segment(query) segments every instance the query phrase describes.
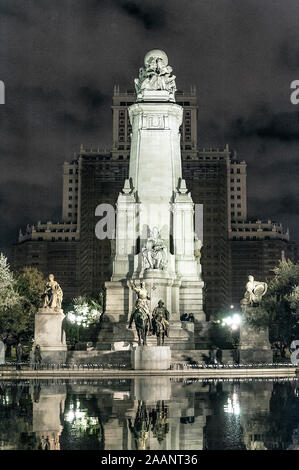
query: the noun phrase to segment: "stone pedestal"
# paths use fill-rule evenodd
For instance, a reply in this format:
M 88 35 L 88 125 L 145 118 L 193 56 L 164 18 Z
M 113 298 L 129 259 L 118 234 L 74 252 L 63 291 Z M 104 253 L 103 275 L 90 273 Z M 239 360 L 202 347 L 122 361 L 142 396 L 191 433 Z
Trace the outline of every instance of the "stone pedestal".
M 269 335 L 268 328 L 264 329 L 257 330 L 249 325 L 245 322 L 241 326 L 240 332 L 239 355 L 239 361 L 241 364 L 258 363 L 269 363 L 273 362 L 273 354 L 269 340 Z
M 131 356 L 131 361 L 133 370 L 167 370 L 170 368 L 171 356 L 171 351 L 169 346 L 137 346 L 132 349 Z
M 63 327 L 63 323 L 65 316 L 62 309 L 57 310 L 49 308 L 39 308 L 35 316 L 35 327 L 34 346 L 38 344 L 40 346 L 42 358 L 42 362 L 50 363 L 64 363 L 66 360 L 66 355 L 67 349 L 65 336 L 65 332 Z

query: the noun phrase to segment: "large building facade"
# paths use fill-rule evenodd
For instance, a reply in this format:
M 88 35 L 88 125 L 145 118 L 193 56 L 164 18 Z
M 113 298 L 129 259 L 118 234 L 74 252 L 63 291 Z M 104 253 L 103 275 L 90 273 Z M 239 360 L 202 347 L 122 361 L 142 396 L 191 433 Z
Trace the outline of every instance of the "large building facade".
M 223 148 L 198 149 L 197 122 L 198 109 L 195 87 L 188 92 L 176 91 L 176 103 L 183 107 L 183 121 L 180 129 L 183 178 L 192 195 L 193 202 L 203 208 L 203 231 L 199 234 L 203 244 L 201 252 L 202 275 L 205 284 L 204 293 L 204 308 L 209 318 L 214 318 L 219 311 L 223 311 L 232 303 L 237 304 L 241 299 L 248 274 L 252 274 L 261 281 L 273 277 L 273 269 L 283 257 L 295 260 L 295 245 L 289 241 L 289 235 L 281 226 L 271 222 L 247 222 L 246 162 L 238 160 L 236 153 L 231 151 L 227 145 Z M 72 160 L 63 164 L 62 223 L 40 223 L 26 228 L 25 233 L 20 232 L 19 241 L 13 248 L 12 266 L 17 270 L 26 265 L 37 267 L 46 274 L 53 271 L 59 283 L 64 287 L 65 297 L 69 299 L 78 295 L 96 295 L 111 276 L 111 245 L 108 239 L 98 240 L 95 235 L 95 227 L 100 218 L 94 214 L 98 204 L 115 204 L 124 180 L 128 177 L 131 131 L 127 108 L 135 102 L 134 91 L 121 92 L 116 85 L 114 91 L 112 108 L 113 140 L 112 149 L 88 148 L 82 147 Z

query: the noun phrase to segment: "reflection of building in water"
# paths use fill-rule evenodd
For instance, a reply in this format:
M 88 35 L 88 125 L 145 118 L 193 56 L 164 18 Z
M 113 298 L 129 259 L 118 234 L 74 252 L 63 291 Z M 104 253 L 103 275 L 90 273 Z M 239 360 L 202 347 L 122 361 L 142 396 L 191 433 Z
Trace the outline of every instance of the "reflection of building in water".
M 299 450 L 299 424 L 298 427 L 293 431 L 292 438 L 292 442 L 288 448 L 286 449 L 289 450 Z
M 60 436 L 63 428 L 62 424 L 66 395 L 66 384 L 48 384 L 41 383 L 40 385 L 36 384 L 32 387 L 33 415 L 33 431 L 38 439 L 40 440 L 40 450 L 60 450 Z

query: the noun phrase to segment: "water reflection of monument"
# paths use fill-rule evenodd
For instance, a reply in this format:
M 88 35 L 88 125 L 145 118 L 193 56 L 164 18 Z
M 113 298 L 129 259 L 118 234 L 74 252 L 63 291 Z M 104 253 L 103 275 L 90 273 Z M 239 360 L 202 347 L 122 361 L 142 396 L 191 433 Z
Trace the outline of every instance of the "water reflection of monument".
M 60 450 L 60 437 L 63 427 L 63 416 L 67 390 L 65 384 L 56 384 L 50 383 L 49 385 L 37 382 L 32 387 L 33 415 L 33 431 L 40 443 L 38 447 L 42 450 Z
M 206 422 L 206 417 L 210 412 L 207 389 L 200 384 L 189 385 L 185 387 L 182 383 L 174 381 L 167 377 L 152 377 L 150 378 L 135 378 L 131 383 L 130 395 L 124 395 L 124 401 L 115 401 L 107 395 L 104 399 L 107 407 L 109 402 L 111 406 L 108 418 L 104 420 L 105 446 L 106 450 L 120 449 L 125 450 L 147 449 L 156 450 L 174 450 L 203 449 L 203 435 Z
M 228 382 L 200 382 L 190 379 L 184 381 L 162 377 L 151 379 L 142 377 L 135 379 L 95 380 L 90 383 L 85 380 L 71 381 L 66 384 L 56 381 L 36 380 L 28 384 L 0 383 L 0 423 L 0 449 L 42 449 L 56 450 L 60 449 L 119 450 L 150 449 L 154 450 L 247 449 L 285 449 L 298 447 L 297 417 L 298 395 L 295 383 L 278 383 L 258 381 L 232 383 Z
M 270 401 L 273 390 L 273 382 L 261 383 L 241 383 L 239 390 L 239 398 L 241 411 L 241 424 L 243 431 L 243 439 L 247 450 L 266 450 L 267 448 L 265 444 L 269 437 L 269 423 Z

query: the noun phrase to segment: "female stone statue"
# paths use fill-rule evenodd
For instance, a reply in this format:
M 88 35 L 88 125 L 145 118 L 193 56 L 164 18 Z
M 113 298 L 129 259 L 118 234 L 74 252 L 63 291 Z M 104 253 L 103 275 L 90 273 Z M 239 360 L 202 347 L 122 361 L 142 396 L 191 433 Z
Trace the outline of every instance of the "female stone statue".
M 57 310 L 61 309 L 61 307 L 63 296 L 63 292 L 59 284 L 54 280 L 54 276 L 55 275 L 51 274 L 49 276 L 49 280 L 46 284 L 45 289 L 43 296 L 44 299 L 43 308 L 49 308 Z

